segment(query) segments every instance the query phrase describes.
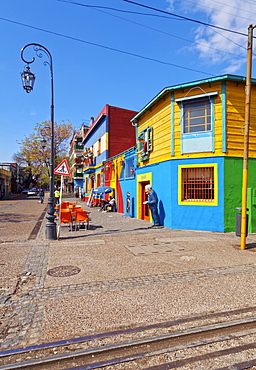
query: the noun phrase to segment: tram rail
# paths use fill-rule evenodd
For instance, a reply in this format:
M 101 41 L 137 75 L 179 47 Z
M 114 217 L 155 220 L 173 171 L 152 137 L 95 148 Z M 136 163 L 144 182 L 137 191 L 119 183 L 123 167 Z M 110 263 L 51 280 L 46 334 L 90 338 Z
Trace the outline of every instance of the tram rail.
M 78 338 L 9 350 L 0 352 L 0 370 L 19 369 L 37 370 L 46 369 L 56 370 L 63 369 L 87 370 L 92 369 L 136 369 L 165 370 L 184 366 L 198 362 L 207 361 L 246 351 L 255 351 L 255 358 L 238 362 L 236 366 L 256 366 L 256 340 L 250 341 L 250 338 L 256 337 L 256 307 L 241 309 L 184 318 L 166 322 L 103 333 Z M 202 348 L 213 347 L 218 343 L 223 343 L 225 348 L 208 351 L 200 352 Z M 182 358 L 173 360 L 171 355 L 179 352 L 184 353 Z M 238 341 L 230 346 L 230 341 Z M 249 367 L 236 367 L 241 370 Z

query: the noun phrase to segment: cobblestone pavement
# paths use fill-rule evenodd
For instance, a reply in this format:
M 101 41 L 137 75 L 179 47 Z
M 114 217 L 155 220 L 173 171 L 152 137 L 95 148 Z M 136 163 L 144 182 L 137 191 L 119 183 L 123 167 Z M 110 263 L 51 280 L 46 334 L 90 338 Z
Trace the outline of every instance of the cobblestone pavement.
M 239 239 L 232 233 L 228 234 L 164 229 L 154 230 L 148 228 L 149 222 L 130 218 L 117 213 L 101 213 L 95 208 L 88 209 L 84 203 L 80 202 L 86 210 L 91 212 L 90 230 L 69 231 L 69 226 L 62 226 L 60 240 L 51 242 L 44 240 L 45 224 L 44 220 L 36 239 L 30 239 L 34 229 L 42 219 L 42 214 L 45 210 L 45 205 L 38 205 L 37 200 L 23 198 L 0 203 L 1 219 L 10 232 L 1 234 L 1 258 L 0 339 L 0 346 L 2 350 L 77 336 L 124 327 L 169 320 L 177 317 L 256 305 L 256 290 L 255 285 L 256 268 L 255 237 L 252 233 L 247 239 L 247 248 L 244 252 L 239 249 Z M 30 214 L 31 220 L 29 228 L 24 228 L 28 223 L 24 212 Z M 14 221 L 19 214 L 19 232 Z

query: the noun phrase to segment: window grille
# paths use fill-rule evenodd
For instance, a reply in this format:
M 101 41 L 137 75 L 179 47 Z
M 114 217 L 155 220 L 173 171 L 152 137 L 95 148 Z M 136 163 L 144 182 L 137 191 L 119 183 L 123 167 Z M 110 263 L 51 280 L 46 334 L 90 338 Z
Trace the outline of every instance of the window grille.
M 182 168 L 182 201 L 196 201 L 213 202 L 215 194 L 214 191 L 214 167 L 201 167 L 197 168 L 194 167 L 190 168 Z

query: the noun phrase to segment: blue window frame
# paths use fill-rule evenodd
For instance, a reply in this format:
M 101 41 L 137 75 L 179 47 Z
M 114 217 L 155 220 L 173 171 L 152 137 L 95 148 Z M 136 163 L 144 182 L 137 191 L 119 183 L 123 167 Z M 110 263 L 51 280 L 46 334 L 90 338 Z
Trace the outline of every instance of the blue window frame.
M 187 96 L 174 100 L 180 104 L 181 147 L 181 154 L 189 153 L 214 152 L 215 148 L 214 139 L 214 97 L 218 95 L 218 90 L 213 92 L 191 96 Z

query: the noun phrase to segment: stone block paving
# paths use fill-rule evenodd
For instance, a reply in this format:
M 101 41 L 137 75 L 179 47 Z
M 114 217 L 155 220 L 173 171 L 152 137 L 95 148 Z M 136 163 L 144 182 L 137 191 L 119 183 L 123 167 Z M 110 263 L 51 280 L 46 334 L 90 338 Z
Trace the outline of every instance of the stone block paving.
M 156 287 L 172 287 L 178 284 L 202 284 L 220 279 L 245 278 L 255 282 L 256 272 L 255 236 L 251 234 L 247 240 L 250 247 L 244 251 L 239 250 L 239 240 L 233 233 L 229 234 L 171 230 L 166 228 L 157 230 L 148 229 L 150 223 L 128 217 L 118 213 L 100 213 L 97 208 L 88 208 L 85 203 L 79 201 L 86 211 L 90 211 L 91 221 L 89 230 L 69 231 L 69 226 L 61 226 L 60 240 L 51 242 L 44 240 L 45 224 L 44 220 L 37 238 L 33 241 L 21 243 L 17 239 L 15 245 L 22 255 L 22 245 L 26 244 L 23 268 L 18 264 L 19 272 L 16 276 L 16 284 L 11 291 L 5 291 L 0 300 L 1 319 L 0 346 L 1 350 L 41 343 L 43 337 L 49 339 L 42 329 L 52 324 L 47 324 L 47 314 L 60 302 L 72 300 L 78 304 L 86 297 L 90 300 L 96 295 L 108 294 L 108 305 L 111 305 L 111 294 L 122 293 L 134 304 L 139 290 L 145 300 Z M 60 323 L 50 340 L 71 335 L 73 327 L 63 329 Z M 99 318 L 100 326 L 93 330 L 104 331 L 107 318 L 105 314 L 103 319 Z M 60 276 L 49 275 L 49 270 L 59 268 Z M 55 310 L 55 323 L 62 322 L 60 314 Z M 66 276 L 70 268 L 77 273 Z M 211 309 L 220 309 L 217 302 Z M 36 214 L 39 220 L 42 209 Z M 249 291 L 248 298 L 256 293 Z M 163 307 L 166 297 L 161 297 Z M 8 245 L 5 241 L 0 247 Z M 74 325 L 70 317 L 70 326 Z M 34 201 L 34 208 L 39 209 Z M 246 297 L 246 286 L 243 290 Z M 125 308 L 129 312 L 129 305 Z M 223 288 L 223 294 L 227 287 Z M 123 327 L 127 324 L 122 322 Z M 85 335 L 84 331 L 79 334 Z M 70 313 L 66 312 L 68 318 Z

